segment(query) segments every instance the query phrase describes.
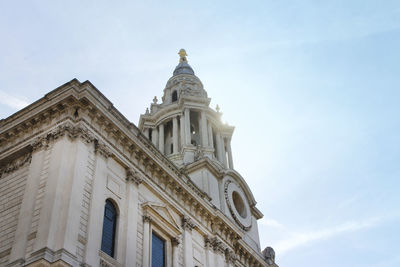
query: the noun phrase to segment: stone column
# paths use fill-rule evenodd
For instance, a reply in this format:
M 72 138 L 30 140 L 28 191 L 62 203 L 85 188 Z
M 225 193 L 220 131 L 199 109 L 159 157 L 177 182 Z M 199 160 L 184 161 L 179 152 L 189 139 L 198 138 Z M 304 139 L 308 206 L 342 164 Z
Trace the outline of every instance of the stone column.
M 208 140 L 207 125 L 206 114 L 204 110 L 202 110 L 200 114 L 200 128 L 199 126 L 201 137 L 202 146 L 204 147 L 208 147 Z
M 181 149 L 185 144 L 185 122 L 184 122 L 185 120 L 183 115 L 181 115 L 180 118 L 180 133 Z
M 143 232 L 143 260 L 142 267 L 150 267 L 150 240 L 151 236 L 150 229 L 150 224 L 152 220 L 150 216 L 144 215 L 143 218 L 144 231 Z
M 136 266 L 136 261 L 137 228 L 138 220 L 137 222 L 138 206 L 138 193 L 139 189 L 138 187 L 142 181 L 142 180 L 138 173 L 132 169 L 128 169 L 127 172 L 127 178 L 126 176 L 127 184 L 127 200 L 126 210 L 127 217 L 126 228 L 126 245 L 125 262 L 125 266 Z
M 149 129 L 147 128 L 145 129 L 144 130 L 144 134 L 148 139 L 149 137 Z
M 213 148 L 214 147 L 213 138 L 212 126 L 210 122 L 207 122 L 208 132 L 208 143 L 209 147 Z
M 183 233 L 184 256 L 184 266 L 193 266 L 193 252 L 192 235 L 192 231 L 195 225 L 193 223 L 189 217 L 184 216 L 182 220 L 182 226 L 184 230 Z
M 152 129 L 152 141 L 154 145 L 158 148 L 158 132 L 157 127 L 156 127 Z
M 233 163 L 232 153 L 231 146 L 231 138 L 230 138 L 228 139 L 227 140 L 227 148 L 228 158 L 229 168 L 232 169 L 234 168 Z
M 171 239 L 172 247 L 172 267 L 179 267 L 179 246 L 180 242 L 179 237 L 176 237 Z
M 163 155 L 164 153 L 164 126 L 165 125 L 161 124 L 159 126 L 159 150 L 160 150 Z
M 187 108 L 186 107 L 184 112 L 185 120 L 185 143 L 186 145 L 190 145 L 191 144 L 191 140 L 190 123 L 190 110 Z
M 177 117 L 173 117 L 173 154 L 179 153 L 178 152 L 178 124 Z

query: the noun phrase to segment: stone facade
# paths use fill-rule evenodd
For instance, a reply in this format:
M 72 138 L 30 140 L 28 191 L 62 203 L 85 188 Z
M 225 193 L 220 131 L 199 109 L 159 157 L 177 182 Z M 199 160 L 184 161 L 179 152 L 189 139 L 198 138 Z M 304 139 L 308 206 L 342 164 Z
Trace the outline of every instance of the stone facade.
M 155 100 L 150 109 L 140 118 L 139 128 L 129 121 L 88 81 L 81 83 L 75 79 L 52 91 L 36 102 L 0 122 L 0 266 L 151 266 L 151 234 L 155 233 L 165 241 L 165 266 L 227 266 L 276 266 L 272 248 L 261 253 L 258 234 L 257 221 L 262 215 L 255 206 L 255 201 L 244 179 L 234 170 L 230 142 L 234 127 L 220 123 L 221 113 L 208 107 L 210 100 L 200 81 L 187 63 L 186 55 L 181 51 L 181 60 L 164 91 L 163 103 L 159 104 Z M 114 257 L 107 255 L 101 249 L 105 200 L 111 200 L 117 208 L 117 218 Z

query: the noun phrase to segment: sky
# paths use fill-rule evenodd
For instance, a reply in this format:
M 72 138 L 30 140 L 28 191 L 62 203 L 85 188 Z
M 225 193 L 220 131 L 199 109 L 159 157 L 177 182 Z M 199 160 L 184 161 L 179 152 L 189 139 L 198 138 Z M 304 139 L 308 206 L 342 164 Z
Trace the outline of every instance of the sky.
M 212 99 L 211 106 L 220 105 L 224 121 L 236 127 L 232 141 L 234 167 L 247 181 L 264 216 L 259 222 L 261 248 L 272 246 L 275 250 L 277 263 L 282 267 L 382 267 L 400 267 L 400 52 L 400 1 L 347 0 L 325 1 L 300 0 L 228 1 L 107 1 L 103 0 L 69 1 L 33 1 L 0 1 L 0 118 L 5 118 L 45 95 L 49 91 L 75 78 L 81 81 L 89 80 L 135 125 L 155 96 L 161 98 L 164 87 L 179 59 L 177 53 L 181 47 L 186 49 L 189 62 Z

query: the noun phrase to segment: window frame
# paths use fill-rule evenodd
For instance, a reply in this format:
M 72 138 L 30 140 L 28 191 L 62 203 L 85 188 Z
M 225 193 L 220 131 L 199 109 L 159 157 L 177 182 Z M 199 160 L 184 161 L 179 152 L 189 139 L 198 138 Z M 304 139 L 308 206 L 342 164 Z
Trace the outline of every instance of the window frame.
M 117 203 L 112 199 L 111 198 L 107 198 L 104 203 L 103 216 L 103 221 L 101 239 L 100 250 L 111 258 L 116 259 L 117 253 L 117 242 L 118 236 L 117 231 L 118 233 L 119 219 L 119 211 Z M 106 212 L 107 204 L 110 203 L 114 209 L 115 213 L 115 220 L 113 226 L 113 231 L 112 246 L 111 255 L 107 252 L 103 250 L 104 229 L 104 225 L 106 218 Z

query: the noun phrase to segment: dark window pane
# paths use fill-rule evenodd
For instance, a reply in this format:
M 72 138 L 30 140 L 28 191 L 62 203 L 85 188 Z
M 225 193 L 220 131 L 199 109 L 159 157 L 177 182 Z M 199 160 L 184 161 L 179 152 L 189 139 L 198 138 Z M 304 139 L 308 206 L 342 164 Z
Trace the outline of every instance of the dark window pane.
M 165 241 L 163 240 L 153 233 L 152 236 L 152 267 L 164 267 L 165 265 Z
M 101 250 L 107 254 L 112 257 L 114 257 L 115 232 L 117 215 L 115 207 L 110 200 L 107 200 L 105 206 L 104 214 L 103 227 L 102 237 Z

